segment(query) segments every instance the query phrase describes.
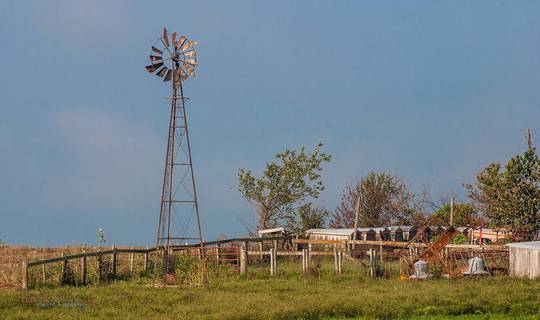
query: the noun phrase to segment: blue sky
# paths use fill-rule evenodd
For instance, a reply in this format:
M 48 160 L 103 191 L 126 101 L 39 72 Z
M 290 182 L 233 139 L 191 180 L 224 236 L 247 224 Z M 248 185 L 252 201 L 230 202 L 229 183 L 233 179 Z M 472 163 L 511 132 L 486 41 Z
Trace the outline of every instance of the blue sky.
M 160 186 L 166 137 L 168 87 L 145 72 L 149 47 L 160 34 L 163 25 L 199 41 L 199 74 L 184 85 L 189 102 L 191 139 L 205 239 L 213 239 L 222 234 L 231 236 L 244 234 L 243 224 L 254 224 L 252 210 L 237 192 L 237 169 L 244 167 L 259 173 L 276 152 L 305 145 L 311 147 L 322 141 L 334 160 L 325 167 L 324 181 L 327 188 L 316 202 L 330 209 L 336 208 L 343 187 L 372 170 L 385 170 L 400 175 L 415 192 L 427 187 L 435 195 L 452 195 L 467 199 L 461 183 L 473 181 L 475 173 L 491 162 L 502 161 L 525 149 L 525 128 L 533 128 L 533 140 L 540 141 L 540 1 L 213 1 L 4 1 L 0 3 L 0 57 L 4 63 L 0 77 L 0 201 L 0 238 L 11 243 L 50 245 L 97 242 L 97 228 L 104 228 L 109 243 L 153 245 L 159 208 Z

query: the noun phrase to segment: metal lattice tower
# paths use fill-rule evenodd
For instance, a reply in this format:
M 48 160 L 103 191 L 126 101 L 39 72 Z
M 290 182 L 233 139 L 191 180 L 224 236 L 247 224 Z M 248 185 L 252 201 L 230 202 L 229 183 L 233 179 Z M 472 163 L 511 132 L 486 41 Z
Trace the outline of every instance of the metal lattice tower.
M 188 128 L 188 122 L 185 104 L 189 98 L 184 96 L 183 87 L 183 82 L 189 78 L 195 76 L 195 68 L 197 64 L 195 46 L 197 42 L 189 40 L 184 36 L 177 37 L 176 31 L 169 36 L 165 28 L 163 34 L 152 47 L 150 57 L 151 64 L 145 67 L 149 73 L 153 73 L 165 82 L 172 82 L 172 96 L 167 98 L 171 102 L 165 165 L 161 197 L 160 210 L 157 232 L 157 246 L 166 248 L 170 246 L 195 242 L 202 243 L 202 234 L 192 160 Z

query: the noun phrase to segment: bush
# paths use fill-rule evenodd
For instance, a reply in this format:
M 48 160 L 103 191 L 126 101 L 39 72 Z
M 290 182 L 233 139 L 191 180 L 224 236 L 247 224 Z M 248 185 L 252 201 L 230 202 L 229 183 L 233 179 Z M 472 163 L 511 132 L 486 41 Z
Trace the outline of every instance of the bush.
M 459 234 L 453 238 L 452 243 L 455 244 L 466 244 L 470 241 L 469 240 L 466 236 L 462 234 Z
M 176 259 L 175 264 L 175 275 L 177 284 L 191 286 L 201 286 L 205 284 L 207 279 L 205 262 L 197 257 L 190 256 L 186 255 L 181 255 Z

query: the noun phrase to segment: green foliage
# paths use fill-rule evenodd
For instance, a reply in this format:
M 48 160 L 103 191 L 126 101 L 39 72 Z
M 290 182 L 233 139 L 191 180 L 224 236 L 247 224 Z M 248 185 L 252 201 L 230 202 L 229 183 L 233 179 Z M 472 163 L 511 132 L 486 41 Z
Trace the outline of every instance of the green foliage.
M 474 206 L 468 203 L 454 203 L 453 218 L 453 226 L 479 226 L 481 221 L 480 217 L 476 213 Z M 442 206 L 441 208 L 431 215 L 429 217 L 427 222 L 431 225 L 438 225 L 449 226 L 450 222 L 450 217 L 451 205 L 447 203 Z
M 257 179 L 248 169 L 240 169 L 238 174 L 239 180 L 239 190 L 245 198 L 255 207 L 258 217 L 258 229 L 264 229 L 286 224 L 295 213 L 295 207 L 302 205 L 307 198 L 316 198 L 325 189 L 321 180 L 322 163 L 331 161 L 331 156 L 321 152 L 322 144 L 318 144 L 312 153 L 306 153 L 303 146 L 299 151 L 288 149 L 275 156 L 276 160 L 267 164 L 262 176 Z
M 396 224 L 405 225 L 418 224 L 422 219 L 420 208 L 416 202 L 414 194 L 409 191 L 407 187 L 400 178 L 389 173 L 384 173 L 371 172 L 367 175 L 359 180 L 356 185 L 347 185 L 341 199 L 341 203 L 332 215 L 331 226 L 349 228 L 353 227 L 356 209 L 356 203 L 359 198 L 360 202 L 359 211 L 359 226 L 371 227 Z
M 430 264 L 429 267 L 429 271 L 430 275 L 434 278 L 440 278 L 442 275 L 442 268 L 440 265 L 436 264 Z
M 464 235 L 460 233 L 453 238 L 452 243 L 455 244 L 465 244 L 469 243 L 469 239 Z
M 191 286 L 201 286 L 205 284 L 207 278 L 206 273 L 206 269 L 204 261 L 195 256 L 185 255 L 181 255 L 176 257 L 175 262 L 175 273 L 177 284 Z
M 313 207 L 311 203 L 303 205 L 298 208 L 298 214 L 289 218 L 288 225 L 288 229 L 291 230 L 302 233 L 310 229 L 325 228 L 330 212 L 323 208 L 319 207 Z
M 498 163 L 491 164 L 477 175 L 477 181 L 474 185 L 470 184 L 465 185 L 473 202 L 480 211 L 489 218 L 494 226 L 510 226 L 515 235 L 520 235 L 527 240 L 534 237 L 540 229 L 540 161 L 535 149 L 531 147 L 523 155 L 517 155 L 508 161 L 503 170 Z

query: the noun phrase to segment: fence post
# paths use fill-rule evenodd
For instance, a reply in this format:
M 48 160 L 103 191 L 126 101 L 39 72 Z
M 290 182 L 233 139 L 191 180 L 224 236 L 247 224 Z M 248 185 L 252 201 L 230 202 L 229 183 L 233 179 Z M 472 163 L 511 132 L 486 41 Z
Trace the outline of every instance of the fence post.
M 278 257 L 277 252 L 277 248 L 274 248 L 274 274 L 277 274 L 277 259 Z
M 117 264 L 117 255 L 115 246 L 113 244 L 112 249 L 113 253 L 112 254 L 112 275 L 115 276 L 116 276 Z
M 303 249 L 302 250 L 303 269 L 304 274 L 305 273 L 309 272 L 309 250 L 305 248 Z
M 102 256 L 100 252 L 100 247 L 99 249 L 98 247 L 96 256 L 97 270 L 97 283 L 99 283 L 101 282 L 102 272 L 101 268 L 102 262 Z
M 247 241 L 244 242 L 244 247 L 246 251 L 246 267 L 247 265 L 248 263 L 249 265 L 249 256 L 248 254 L 249 246 Z
M 81 278 L 82 284 L 83 286 L 87 284 L 87 259 L 85 251 L 83 251 L 83 256 L 81 259 Z
M 240 248 L 240 274 L 245 274 L 247 270 L 247 248 Z
M 149 250 L 148 246 L 147 245 L 146 250 L 144 254 L 144 272 L 146 272 L 148 268 L 149 254 L 148 250 Z
M 22 291 L 23 290 L 27 290 L 28 288 L 28 269 L 27 262 L 26 260 L 22 262 L 21 282 Z
M 66 258 L 66 254 L 64 253 L 62 253 L 63 260 L 62 265 L 62 284 L 64 284 L 64 282 L 67 278 L 67 274 L 66 273 L 68 269 L 68 260 Z
M 339 261 L 338 252 L 337 248 L 334 248 L 334 260 L 335 264 L 334 262 L 335 273 L 338 274 L 339 274 Z
M 42 281 L 44 285 L 46 282 L 46 264 L 44 264 L 46 263 L 42 264 Z
M 276 249 L 272 248 L 270 250 L 270 272 L 272 276 L 275 275 L 276 271 L 275 268 L 275 261 L 276 257 L 275 254 L 275 250 Z
M 216 264 L 220 265 L 219 264 L 220 260 L 220 250 L 221 244 L 218 242 L 216 245 Z
M 343 253 L 341 249 L 338 249 L 338 273 L 341 274 L 342 272 L 342 267 Z
M 130 254 L 130 275 L 134 274 L 133 273 L 134 263 L 134 254 L 132 251 Z
M 374 251 L 373 249 L 369 249 L 368 255 L 369 253 L 370 267 L 370 276 L 373 278 L 375 276 L 374 263 L 375 262 L 374 255 Z

